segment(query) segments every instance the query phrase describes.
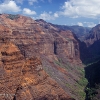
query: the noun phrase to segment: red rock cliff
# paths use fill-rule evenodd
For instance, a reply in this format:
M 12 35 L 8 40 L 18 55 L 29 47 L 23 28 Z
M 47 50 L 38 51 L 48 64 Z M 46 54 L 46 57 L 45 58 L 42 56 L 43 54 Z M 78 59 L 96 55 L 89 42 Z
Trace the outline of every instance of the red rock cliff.
M 58 83 L 68 94 L 73 96 L 74 97 L 78 100 L 78 94 L 76 91 L 74 95 L 73 93 L 74 90 L 70 89 L 72 88 L 66 87 L 66 85 L 67 83 L 72 85 L 75 90 L 76 88 L 77 87 L 73 84 L 77 84 L 77 80 L 79 80 L 80 76 L 80 72 L 76 69 L 78 69 L 81 63 L 79 49 L 79 45 L 77 40 L 71 31 L 65 31 L 56 27 L 53 26 L 53 25 L 42 20 L 36 21 L 28 17 L 23 16 L 19 15 L 12 15 L 2 14 L 4 15 L 0 15 L 0 19 L 1 21 L 0 26 L 3 27 L 3 30 L 1 30 L 0 35 L 1 37 L 5 37 L 7 41 L 8 40 L 17 45 L 21 52 L 26 58 L 30 58 L 34 56 L 40 58 L 42 62 L 43 66 L 43 67 L 48 74 L 54 79 L 58 82 Z
M 25 58 L 20 52 L 20 51 L 17 46 L 16 46 L 12 43 L 7 40 L 6 42 L 3 38 L 1 39 L 0 40 L 0 100 L 35 100 L 73 100 L 75 99 L 71 99 L 64 91 L 64 90 L 59 87 L 57 83 L 48 76 L 44 70 L 43 70 L 41 61 L 37 58 L 33 57 L 35 58 L 25 59 Z

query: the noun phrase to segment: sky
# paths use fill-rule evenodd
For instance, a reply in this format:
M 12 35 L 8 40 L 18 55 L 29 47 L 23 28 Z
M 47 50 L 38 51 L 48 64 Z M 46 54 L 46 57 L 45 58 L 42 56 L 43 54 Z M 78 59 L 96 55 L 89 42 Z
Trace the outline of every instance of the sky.
M 0 13 L 3 14 L 1 13 L 15 14 L 19 14 L 31 17 L 32 18 L 35 20 L 36 19 L 43 19 L 48 22 L 55 24 L 64 25 L 77 25 L 87 27 L 93 27 L 98 24 L 100 23 L 100 0 L 0 0 Z

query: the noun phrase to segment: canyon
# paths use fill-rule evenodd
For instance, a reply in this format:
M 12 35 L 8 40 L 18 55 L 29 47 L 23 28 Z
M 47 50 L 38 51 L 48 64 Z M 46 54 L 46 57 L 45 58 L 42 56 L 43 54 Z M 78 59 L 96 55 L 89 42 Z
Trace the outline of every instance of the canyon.
M 87 78 L 89 83 L 87 84 L 87 88 L 86 90 L 87 96 L 86 100 L 99 100 L 100 98 L 100 74 L 99 76 L 100 68 L 100 26 L 99 24 L 97 25 L 91 29 L 91 30 L 89 34 L 89 37 L 88 35 L 84 42 L 86 43 L 89 53 L 91 56 L 92 57 L 86 57 L 88 58 L 87 61 L 88 59 L 87 63 L 88 61 L 87 67 L 85 67 L 86 78 Z
M 86 94 L 84 90 L 90 82 L 88 78 L 89 75 L 86 74 L 89 67 L 84 67 L 85 65 L 83 64 L 88 57 L 89 60 L 92 56 L 93 58 L 94 44 L 99 45 L 95 42 L 99 42 L 99 38 L 97 38 L 98 35 L 91 35 L 91 33 L 94 34 L 95 31 L 94 28 L 91 30 L 89 35 L 82 41 L 79 40 L 79 37 L 76 36 L 75 31 L 71 29 L 63 28 L 63 26 L 55 25 L 47 22 L 41 19 L 37 20 L 33 20 L 32 18 L 20 15 L 2 14 L 0 16 L 0 75 L 0 89 L 0 95 L 1 93 L 0 100 L 5 100 L 5 97 L 3 94 L 8 94 L 8 98 L 6 98 L 8 100 L 62 100 L 85 100 L 87 94 Z M 89 32 L 90 29 L 85 28 L 85 32 Z M 99 49 L 97 54 L 94 51 L 94 55 L 99 55 Z M 97 58 L 92 60 L 96 61 L 100 58 L 95 56 Z M 82 35 L 81 39 L 84 36 Z M 99 33 L 97 30 L 96 32 Z M 91 59 L 90 62 L 92 61 Z

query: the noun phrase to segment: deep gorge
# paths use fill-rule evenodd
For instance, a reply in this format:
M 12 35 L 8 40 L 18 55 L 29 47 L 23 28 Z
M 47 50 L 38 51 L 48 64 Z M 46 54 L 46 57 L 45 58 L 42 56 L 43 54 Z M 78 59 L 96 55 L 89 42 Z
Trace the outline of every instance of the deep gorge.
M 99 42 L 93 34 L 89 36 L 86 40 L 82 41 L 79 40 L 75 33 L 77 31 L 74 31 L 76 27 L 72 29 L 74 27 L 68 27 L 57 25 L 52 24 L 40 19 L 41 20 L 34 20 L 31 18 L 24 16 L 20 15 L 2 14 L 0 16 L 1 21 L 0 26 L 0 75 L 1 73 L 0 80 L 1 83 L 0 88 L 1 89 L 0 93 L 5 93 L 5 91 L 11 93 L 15 94 L 16 95 L 11 97 L 11 100 L 24 100 L 22 99 L 30 100 L 28 99 L 37 100 L 90 100 L 94 100 L 98 98 L 99 98 L 99 84 L 100 80 L 99 73 L 100 69 L 99 67 L 100 63 L 99 59 Z M 0 96 L 0 100 L 5 100 L 5 98 Z M 78 29 L 79 28 L 78 35 L 80 31 L 81 33 L 80 26 L 76 28 Z M 93 41 L 92 42 L 89 40 L 93 39 Z M 81 28 L 84 30 L 87 28 Z M 6 84 L 5 88 L 5 85 L 2 84 Z M 100 35 L 95 35 L 98 36 Z M 95 39 L 92 38 L 94 37 Z

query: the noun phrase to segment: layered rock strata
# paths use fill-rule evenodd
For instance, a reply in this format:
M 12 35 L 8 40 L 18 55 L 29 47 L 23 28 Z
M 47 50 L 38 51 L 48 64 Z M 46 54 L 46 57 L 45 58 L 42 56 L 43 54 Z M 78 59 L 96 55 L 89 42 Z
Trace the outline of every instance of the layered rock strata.
M 64 91 L 64 90 L 59 87 L 57 83 L 48 76 L 44 70 L 43 70 L 41 61 L 38 58 L 34 57 L 29 59 L 24 57 L 21 53 L 17 46 L 16 46 L 12 43 L 8 41 L 6 41 L 2 38 L 1 40 L 0 38 L 0 100 L 73 100 L 75 99 L 71 99 Z
M 21 52 L 25 57 L 26 58 L 30 58 L 34 56 L 41 59 L 42 65 L 43 63 L 43 68 L 52 78 L 56 80 L 59 85 L 70 95 L 71 95 L 77 99 L 78 100 L 82 96 L 79 96 L 80 89 L 78 92 L 74 92 L 74 90 L 78 88 L 78 80 L 80 79 L 81 75 L 80 70 L 78 70 L 82 64 L 80 58 L 79 45 L 78 40 L 77 40 L 75 35 L 70 31 L 66 31 L 62 29 L 56 27 L 52 24 L 46 22 L 42 20 L 38 21 L 36 21 L 31 18 L 19 15 L 15 15 L 3 14 L 1 15 L 0 16 L 0 26 L 2 30 L 0 32 L 1 39 L 2 37 L 6 37 L 2 40 L 10 41 L 15 44 L 17 45 Z M 66 84 L 70 84 L 71 86 L 73 88 L 70 88 L 70 86 L 66 86 Z M 77 85 L 77 86 L 75 85 L 76 83 Z

